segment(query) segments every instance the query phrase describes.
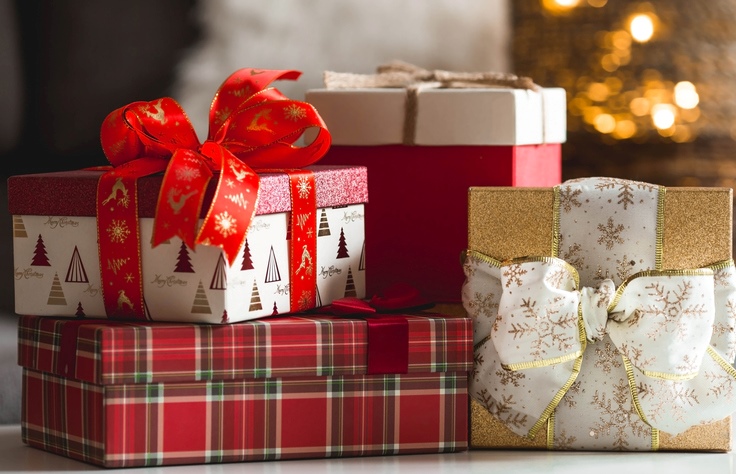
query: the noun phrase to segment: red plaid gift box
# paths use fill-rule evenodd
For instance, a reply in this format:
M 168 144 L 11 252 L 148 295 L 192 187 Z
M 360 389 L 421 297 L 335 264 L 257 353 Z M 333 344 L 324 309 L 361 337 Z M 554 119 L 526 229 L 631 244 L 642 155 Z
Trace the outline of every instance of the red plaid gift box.
M 260 187 L 256 213 L 234 263 L 227 262 L 220 248 L 202 245 L 191 248 L 178 236 L 156 246 L 152 245 L 156 209 L 163 178 L 160 174 L 139 178 L 137 183 L 142 291 L 146 318 L 157 321 L 203 322 L 216 324 L 235 322 L 300 310 L 292 305 L 292 293 L 298 294 L 290 277 L 290 269 L 306 264 L 305 269 L 316 281 L 316 298 L 306 301 L 308 307 L 322 306 L 345 296 L 365 297 L 364 217 L 367 192 L 366 170 L 360 167 L 312 165 L 304 169 L 313 173 L 316 208 L 309 213 L 314 225 L 308 236 L 316 241 L 316 255 L 305 259 L 301 249 L 292 258 L 290 217 L 292 206 L 289 177 L 281 172 L 260 174 Z M 13 241 L 15 268 L 15 309 L 17 313 L 50 316 L 120 317 L 108 314 L 102 290 L 104 284 L 101 270 L 116 264 L 100 257 L 97 210 L 95 196 L 102 171 L 77 170 L 14 176 L 8 179 L 8 205 L 13 218 Z M 216 182 L 212 179 L 205 194 L 201 217 L 205 215 L 216 191 Z M 119 298 L 118 307 L 126 310 L 125 299 Z M 119 232 L 132 236 L 133 228 L 124 232 L 121 225 Z M 115 228 L 102 228 L 100 232 L 115 232 Z
M 464 276 L 459 261 L 460 252 L 467 247 L 467 193 L 470 186 L 553 186 L 561 182 L 561 145 L 566 139 L 566 92 L 559 88 L 526 88 L 534 85 L 512 81 L 488 81 L 481 75 L 477 84 L 463 88 L 462 83 L 470 80 L 468 74 L 443 71 L 425 71 L 406 64 L 389 64 L 374 76 L 325 72 L 325 88 L 306 91 L 306 99 L 318 109 L 332 135 L 332 145 L 320 163 L 336 165 L 359 165 L 368 167 L 371 216 L 366 220 L 367 252 L 371 262 L 366 283 L 367 294 L 376 294 L 399 282 L 410 283 L 435 301 L 459 303 Z
M 467 448 L 468 418 L 467 374 L 472 366 L 472 326 L 469 319 L 426 313 L 419 315 L 380 316 L 362 319 L 320 315 L 276 317 L 229 325 L 202 325 L 186 323 L 120 323 L 22 316 L 19 325 L 19 364 L 23 366 L 22 438 L 28 445 L 105 467 L 156 465 L 463 451 Z

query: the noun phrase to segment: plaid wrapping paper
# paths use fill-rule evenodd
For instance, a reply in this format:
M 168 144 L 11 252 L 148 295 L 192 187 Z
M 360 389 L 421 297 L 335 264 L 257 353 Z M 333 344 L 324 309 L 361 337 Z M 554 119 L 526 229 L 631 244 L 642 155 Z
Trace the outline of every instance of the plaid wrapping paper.
M 124 323 L 31 316 L 20 316 L 18 365 L 95 384 L 116 384 L 254 379 L 278 377 L 355 375 L 366 373 L 368 348 L 365 320 L 344 318 L 325 315 L 268 318 L 229 325 L 204 325 L 185 323 Z M 409 329 L 408 354 L 408 373 L 443 372 L 468 372 L 472 366 L 472 327 L 469 319 L 426 314 L 421 316 L 406 315 Z
M 467 378 L 465 373 L 437 373 L 397 375 L 327 377 L 192 383 L 165 383 L 102 386 L 80 382 L 25 369 L 23 379 L 24 399 L 22 433 L 23 441 L 31 446 L 107 467 L 202 463 L 460 451 L 467 448 Z
M 470 319 L 431 314 L 408 315 L 408 368 L 406 374 L 365 375 L 368 349 L 365 320 L 320 315 L 275 317 L 223 326 L 171 323 L 117 323 L 21 316 L 19 326 L 19 362 L 23 367 L 22 439 L 28 445 L 98 465 L 112 467 L 460 451 L 467 449 L 468 427 L 467 373 L 472 368 L 472 324 Z

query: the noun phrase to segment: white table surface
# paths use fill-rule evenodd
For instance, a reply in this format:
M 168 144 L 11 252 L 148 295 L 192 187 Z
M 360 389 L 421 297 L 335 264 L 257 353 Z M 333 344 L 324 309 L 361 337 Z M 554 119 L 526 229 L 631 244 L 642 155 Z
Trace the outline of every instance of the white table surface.
M 26 446 L 21 442 L 20 425 L 0 425 L 0 473 L 47 472 L 59 472 L 70 473 L 92 471 L 104 471 L 109 472 L 130 471 L 139 474 L 158 473 L 162 474 L 207 473 L 225 474 L 236 473 L 293 474 L 332 473 L 366 474 L 445 473 L 480 474 L 529 473 L 539 474 L 556 473 L 574 474 L 578 473 L 593 474 L 615 473 L 624 474 L 736 473 L 736 453 L 641 453 L 510 451 L 474 450 L 457 453 L 326 459 L 255 462 L 120 469 L 105 469 Z

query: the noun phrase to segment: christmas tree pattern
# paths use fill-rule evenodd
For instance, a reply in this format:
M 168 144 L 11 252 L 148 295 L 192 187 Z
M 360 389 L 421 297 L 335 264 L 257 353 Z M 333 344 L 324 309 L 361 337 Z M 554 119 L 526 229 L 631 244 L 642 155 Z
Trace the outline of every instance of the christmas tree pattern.
M 361 271 L 365 271 L 365 242 L 364 240 L 362 247 L 361 253 L 358 270 Z
M 66 302 L 62 287 L 57 273 L 55 273 L 54 277 L 47 302 L 47 305 L 55 305 L 66 306 Z
M 27 238 L 28 236 L 21 216 L 17 216 L 13 215 L 13 223 L 14 237 L 21 238 Z
M 89 281 L 77 247 L 75 244 L 74 249 L 66 275 L 65 282 L 76 283 L 89 283 Z
M 227 287 L 227 277 L 226 266 L 224 258 L 222 253 L 220 253 L 210 285 L 210 289 L 221 290 L 225 290 Z
M 324 207 L 321 211 L 321 215 L 318 230 L 318 235 L 319 237 L 331 235 L 329 224 L 326 213 Z
M 249 270 L 254 269 L 248 241 L 246 238 L 243 257 L 241 268 L 241 271 Z
M 199 283 L 192 306 L 191 313 L 204 314 L 211 314 L 211 309 L 202 283 L 200 279 Z
M 262 309 L 262 307 L 258 288 L 257 287 L 256 281 L 254 278 L 253 286 L 251 294 L 251 300 L 249 308 L 249 312 L 258 311 Z
M 322 300 L 321 299 L 321 295 L 319 291 L 319 287 L 318 286 L 315 288 L 316 296 L 316 307 L 320 307 L 323 306 Z
M 179 251 L 176 265 L 174 271 L 179 272 L 194 273 L 194 271 L 186 244 L 182 241 Z
M 225 324 L 229 323 L 229 319 L 228 315 L 227 310 L 223 310 L 223 314 L 220 322 L 223 324 Z
M 32 261 L 30 265 L 37 266 L 51 266 L 46 251 L 44 242 L 41 234 L 39 234 L 34 252 Z
M 344 296 L 347 297 L 356 297 L 357 295 L 355 286 L 352 274 L 351 268 L 349 266 Z
M 274 282 L 281 281 L 280 273 L 276 259 L 274 251 L 273 246 L 271 246 L 270 251 L 265 279 L 265 283 L 270 283 Z
M 276 302 L 274 300 L 273 307 L 272 315 L 277 315 L 279 314 Z
M 336 258 L 345 258 L 349 257 L 349 255 L 347 249 L 346 242 L 343 230 L 343 228 L 341 228 L 339 240 L 337 256 Z
M 81 303 L 81 301 L 79 301 L 75 315 L 76 317 L 81 319 L 86 317 L 86 315 L 83 309 L 83 307 Z

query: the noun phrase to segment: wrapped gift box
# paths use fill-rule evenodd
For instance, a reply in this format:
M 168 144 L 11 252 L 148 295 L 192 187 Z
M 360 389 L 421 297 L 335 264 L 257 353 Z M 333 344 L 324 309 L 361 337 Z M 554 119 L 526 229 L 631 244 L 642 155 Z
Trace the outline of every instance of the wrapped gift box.
M 392 315 L 361 319 L 323 315 L 281 316 L 228 325 L 205 325 L 186 323 L 137 323 L 80 321 L 63 318 L 21 316 L 19 326 L 19 364 L 23 366 L 22 438 L 28 445 L 106 467 L 180 464 L 463 451 L 467 448 L 468 409 L 467 376 L 472 364 L 472 322 L 468 319 L 426 313 L 413 315 Z M 386 335 L 397 344 L 385 346 Z
M 670 450 L 727 451 L 731 449 L 730 415 L 736 406 L 736 371 L 732 366 L 736 349 L 736 278 L 732 257 L 732 190 L 728 188 L 667 188 L 639 182 L 608 178 L 590 178 L 568 181 L 553 188 L 471 188 L 469 192 L 469 246 L 464 265 L 463 305 L 474 321 L 475 366 L 471 378 L 471 448 L 528 448 L 580 450 Z
M 539 91 L 503 88 L 441 89 L 422 90 L 417 96 L 415 131 L 412 144 L 404 144 L 403 135 L 407 94 L 404 89 L 379 88 L 375 89 L 320 89 L 307 91 L 306 97 L 320 112 L 332 135 L 332 146 L 321 161 L 327 164 L 360 165 L 368 167 L 372 215 L 366 220 L 367 254 L 370 264 L 367 293 L 374 294 L 397 282 L 409 282 L 435 301 L 459 302 L 463 275 L 458 260 L 460 252 L 467 247 L 466 195 L 469 186 L 554 186 L 561 181 L 561 144 L 566 140 L 566 102 L 564 89 L 546 88 Z
M 226 323 L 291 312 L 289 265 L 299 264 L 299 254 L 291 259 L 289 253 L 291 199 L 288 176 L 280 173 L 265 173 L 260 176 L 261 185 L 256 214 L 234 264 L 230 265 L 219 248 L 199 245 L 192 251 L 177 237 L 155 247 L 151 246 L 155 209 L 162 177 L 155 175 L 138 179 L 138 198 L 143 292 L 147 317 L 152 320 Z M 13 176 L 8 181 L 9 210 L 13 217 L 13 238 L 15 269 L 15 309 L 17 313 L 50 316 L 107 317 L 102 297 L 95 197 L 100 171 L 74 171 Z M 317 197 L 316 222 L 317 255 L 312 269 L 316 273 L 317 299 L 312 306 L 321 306 L 344 296 L 365 297 L 364 204 L 367 200 L 366 168 L 312 166 L 307 168 L 314 172 Z M 204 198 L 203 218 L 216 187 L 213 179 Z

